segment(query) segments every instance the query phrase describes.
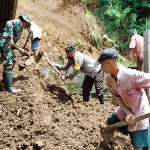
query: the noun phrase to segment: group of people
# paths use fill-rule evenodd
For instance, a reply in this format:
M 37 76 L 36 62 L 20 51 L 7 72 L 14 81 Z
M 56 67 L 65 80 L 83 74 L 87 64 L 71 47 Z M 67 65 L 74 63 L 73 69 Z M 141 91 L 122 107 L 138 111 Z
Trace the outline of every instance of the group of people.
M 150 112 L 149 101 L 147 96 L 144 90 L 146 88 L 150 88 L 150 73 L 146 73 L 140 70 L 141 68 L 138 70 L 128 68 L 122 65 L 118 61 L 118 51 L 114 48 L 107 48 L 103 50 L 99 57 L 97 61 L 90 57 L 77 51 L 74 46 L 68 46 L 65 50 L 68 59 L 67 64 L 63 65 L 52 63 L 56 67 L 60 70 L 66 70 L 73 65 L 73 71 L 65 76 L 62 76 L 62 80 L 71 79 L 77 75 L 80 70 L 87 76 L 84 79 L 82 86 L 83 90 L 82 92 L 83 96 L 83 101 L 89 101 L 89 97 L 93 84 L 95 85 L 96 93 L 100 102 L 100 104 L 104 104 L 103 87 L 103 79 L 104 71 L 107 75 L 106 82 L 109 90 L 116 99 L 119 105 L 111 115 L 107 118 L 107 124 L 110 125 L 117 123 L 124 120 L 129 123 L 127 124 L 129 125 L 116 129 L 120 132 L 126 135 L 129 135 L 131 139 L 131 142 L 135 150 L 148 150 L 150 147 L 150 135 L 149 118 L 144 119 L 138 122 L 130 122 L 130 119 L 137 117 Z M 143 50 L 144 42 L 143 38 L 139 35 L 137 35 L 137 31 L 135 29 L 131 29 L 130 34 L 131 36 L 131 40 L 129 48 L 137 54 L 137 59 L 142 62 L 143 60 Z
M 65 76 L 61 76 L 63 81 L 67 79 L 73 79 L 81 70 L 85 75 L 82 86 L 83 101 L 85 102 L 89 101 L 91 88 L 94 84 L 96 92 L 100 104 L 104 104 L 103 84 L 104 76 L 104 72 L 107 74 L 106 83 L 111 93 L 115 96 L 119 106 L 107 119 L 107 124 L 110 125 L 124 120 L 129 123 L 127 126 L 116 129 L 126 135 L 130 135 L 132 144 L 135 150 L 141 150 L 150 148 L 150 135 L 149 118 L 142 120 L 138 122 L 130 122 L 130 119 L 150 112 L 149 103 L 147 96 L 143 88 L 150 88 L 150 73 L 146 73 L 142 71 L 143 53 L 144 40 L 142 36 L 138 35 L 136 29 L 130 30 L 131 40 L 129 48 L 131 51 L 131 58 L 133 51 L 137 54 L 137 70 L 135 70 L 125 67 L 118 62 L 118 51 L 114 48 L 109 48 L 108 46 L 111 41 L 114 45 L 114 47 L 118 47 L 115 42 L 111 40 L 105 34 L 103 37 L 103 49 L 97 61 L 90 57 L 77 51 L 74 46 L 69 46 L 65 48 L 65 50 L 68 60 L 66 64 L 64 65 L 57 64 L 53 62 L 53 64 L 57 69 L 62 70 L 68 70 L 72 65 L 73 71 Z M 5 90 L 6 90 L 12 93 L 16 93 L 19 91 L 12 86 L 13 80 L 12 70 L 16 60 L 13 52 L 14 46 L 21 36 L 22 30 L 27 28 L 29 32 L 26 42 L 31 38 L 31 48 L 33 52 L 35 58 L 37 54 L 38 44 L 42 36 L 42 32 L 38 25 L 36 25 L 28 14 L 24 14 L 17 19 L 8 21 L 6 22 L 6 26 L 0 35 L 0 50 L 3 61 L 4 70 L 3 71 L 3 79 Z
M 31 41 L 31 48 L 35 57 L 36 57 L 38 48 L 38 44 L 41 39 L 42 35 L 42 31 L 40 27 L 35 23 L 34 22 L 29 14 L 23 14 L 18 17 L 18 19 L 11 20 L 7 21 L 5 27 L 0 34 L 0 49 L 1 55 L 3 62 L 3 68 L 4 66 L 3 73 L 3 80 L 4 86 L 6 91 L 8 91 L 12 93 L 17 93 L 21 90 L 20 89 L 16 89 L 12 86 L 13 82 L 13 76 L 12 71 L 16 62 L 17 58 L 14 52 L 12 51 L 16 48 L 16 44 L 17 42 L 21 37 L 23 29 L 28 29 L 29 34 L 28 35 L 26 42 L 26 44 L 29 40 L 30 37 Z M 25 52 L 24 49 L 19 49 L 20 54 Z
M 137 30 L 133 28 L 133 29 L 130 30 L 130 42 L 129 46 L 130 54 L 130 60 L 133 61 L 133 59 L 134 53 L 137 58 L 137 65 L 136 69 L 142 71 L 143 67 L 142 69 L 143 63 L 143 55 L 144 49 L 143 51 L 144 45 L 144 38 L 142 36 L 138 35 Z M 108 38 L 108 37 L 106 34 L 102 36 L 102 42 L 101 47 L 103 50 L 107 48 L 114 47 L 116 49 L 120 48 L 119 47 L 112 39 Z
M 131 61 L 133 57 L 133 53 L 135 53 L 137 58 L 137 69 L 131 69 L 126 67 L 122 65 L 118 62 L 118 53 L 116 49 L 111 48 L 107 48 L 103 50 L 98 59 L 98 61 L 101 65 L 102 70 L 107 74 L 106 83 L 111 94 L 116 98 L 117 102 L 119 105 L 112 114 L 108 117 L 107 122 L 108 126 L 125 120 L 129 124 L 126 126 L 116 129 L 120 132 L 125 135 L 129 135 L 131 139 L 131 142 L 134 148 L 134 150 L 149 150 L 150 148 L 150 123 L 149 118 L 147 118 L 137 122 L 134 122 L 130 121 L 132 118 L 140 116 L 150 112 L 150 110 L 149 101 L 144 89 L 149 88 L 150 88 L 150 73 L 147 73 L 143 72 L 142 63 L 143 65 L 144 53 L 144 38 L 138 34 L 136 29 L 131 29 L 130 32 L 130 37 L 131 37 L 129 46 L 131 59 Z
M 131 29 L 130 33 L 131 39 L 129 47 L 131 51 L 131 57 L 134 50 L 137 56 L 137 69 L 131 69 L 126 67 L 122 65 L 118 62 L 118 51 L 114 48 L 105 48 L 100 55 L 97 61 L 90 57 L 77 51 L 74 46 L 68 46 L 65 50 L 68 59 L 67 64 L 63 65 L 52 63 L 56 67 L 60 70 L 66 70 L 73 65 L 73 71 L 65 76 L 62 76 L 62 80 L 71 79 L 78 74 L 79 71 L 82 71 L 86 76 L 84 79 L 82 86 L 83 90 L 82 92 L 83 96 L 83 101 L 89 101 L 89 97 L 93 84 L 95 85 L 96 93 L 100 102 L 100 104 L 104 104 L 103 87 L 103 79 L 104 71 L 107 75 L 106 82 L 109 90 L 116 99 L 119 105 L 111 115 L 107 118 L 107 124 L 110 125 L 120 122 L 124 120 L 129 124 L 123 127 L 118 128 L 117 130 L 125 135 L 129 135 L 131 139 L 131 142 L 135 150 L 146 150 L 150 149 L 150 135 L 149 118 L 144 119 L 138 122 L 132 122 L 130 121 L 132 118 L 140 116 L 150 112 L 149 101 L 147 96 L 144 90 L 146 88 L 150 88 L 150 73 L 146 73 L 142 71 L 142 70 L 144 39 L 142 36 L 138 35 L 136 29 Z

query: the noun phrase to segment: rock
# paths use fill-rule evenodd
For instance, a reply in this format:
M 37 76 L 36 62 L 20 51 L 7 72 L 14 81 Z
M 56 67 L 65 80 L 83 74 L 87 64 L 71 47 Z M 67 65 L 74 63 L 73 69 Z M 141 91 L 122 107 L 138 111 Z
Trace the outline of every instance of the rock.
M 38 140 L 40 141 L 36 141 L 32 144 L 38 148 L 40 148 L 40 149 L 44 147 L 46 145 L 42 142 L 44 141 Z

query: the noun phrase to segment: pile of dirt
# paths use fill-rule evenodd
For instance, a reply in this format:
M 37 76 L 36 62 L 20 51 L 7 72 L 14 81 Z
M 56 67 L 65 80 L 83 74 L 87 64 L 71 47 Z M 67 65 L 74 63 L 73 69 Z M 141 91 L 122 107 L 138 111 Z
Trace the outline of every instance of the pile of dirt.
M 5 150 L 83 150 L 127 150 L 132 149 L 131 146 L 129 137 L 121 135 L 122 134 L 116 132 L 114 140 L 108 133 L 102 133 L 100 126 L 106 126 L 106 120 L 108 116 L 116 107 L 116 101 L 109 94 L 105 96 L 105 104 L 102 106 L 96 98 L 91 97 L 89 102 L 83 102 L 82 95 L 78 94 L 70 95 L 59 76 L 48 64 L 44 58 L 37 64 L 32 64 L 23 70 L 19 65 L 26 60 L 26 56 L 21 57 L 19 56 L 13 72 L 19 75 L 14 81 L 14 87 L 19 88 L 23 91 L 17 94 L 12 94 L 5 91 L 2 84 L 0 84 L 0 149 Z M 55 61 L 59 60 L 66 61 L 65 57 L 64 48 L 69 45 L 75 45 L 78 50 L 95 58 L 99 57 L 99 51 L 94 47 L 93 43 L 91 30 L 88 21 L 85 16 L 85 6 L 78 0 L 59 0 L 55 1 L 49 0 L 19 0 L 17 9 L 16 18 L 21 14 L 28 13 L 32 16 L 33 20 L 43 29 L 43 37 L 40 43 L 40 50 L 46 52 L 51 60 Z M 23 46 L 28 33 L 24 31 L 21 39 L 18 43 L 19 46 Z M 45 71 L 47 68 L 49 71 L 49 75 L 47 78 Z M 3 67 L 1 63 L 0 73 L 2 74 Z M 30 50 L 30 41 L 26 46 Z M 82 44 L 77 44 L 78 40 L 82 41 Z M 102 32 L 101 28 L 100 26 L 98 32 Z M 31 50 L 28 51 L 32 54 Z M 2 81 L 2 75 L 0 78 Z

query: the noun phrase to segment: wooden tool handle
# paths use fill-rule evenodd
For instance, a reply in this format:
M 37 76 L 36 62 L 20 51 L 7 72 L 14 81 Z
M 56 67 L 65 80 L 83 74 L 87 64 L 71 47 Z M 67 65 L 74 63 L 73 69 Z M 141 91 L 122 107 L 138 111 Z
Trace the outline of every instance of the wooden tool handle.
M 23 53 L 27 54 L 28 58 L 30 57 L 30 54 L 22 48 L 18 47 L 15 43 L 14 46 L 19 52 L 23 54 Z
M 114 129 L 124 126 L 128 125 L 129 124 L 125 121 L 121 121 L 123 122 L 119 122 L 109 126 L 105 128 L 104 129 L 105 132 L 108 132 L 112 130 L 113 129 Z M 131 122 L 135 122 L 148 118 L 150 118 L 150 113 L 148 113 L 143 115 L 142 115 L 134 118 L 129 121 Z
M 25 48 L 28 41 L 26 41 L 23 47 L 24 48 Z
M 58 74 L 62 77 L 61 73 L 59 71 L 53 64 L 49 59 L 50 58 L 48 58 L 46 53 L 43 53 L 49 63 L 55 70 Z
M 18 47 L 15 43 L 13 46 L 14 47 L 18 50 L 21 50 L 23 48 Z

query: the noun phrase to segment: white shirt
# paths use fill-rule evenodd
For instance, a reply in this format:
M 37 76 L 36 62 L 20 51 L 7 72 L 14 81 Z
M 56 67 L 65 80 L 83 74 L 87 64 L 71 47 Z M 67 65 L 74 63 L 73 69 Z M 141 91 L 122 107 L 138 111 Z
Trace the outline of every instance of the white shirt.
M 40 27 L 35 23 L 32 21 L 31 20 L 31 25 L 27 28 L 29 32 L 32 31 L 32 34 L 30 35 L 30 39 L 33 40 L 36 38 L 37 38 L 41 39 L 42 37 L 42 31 Z

